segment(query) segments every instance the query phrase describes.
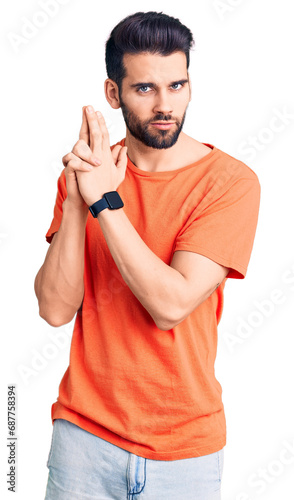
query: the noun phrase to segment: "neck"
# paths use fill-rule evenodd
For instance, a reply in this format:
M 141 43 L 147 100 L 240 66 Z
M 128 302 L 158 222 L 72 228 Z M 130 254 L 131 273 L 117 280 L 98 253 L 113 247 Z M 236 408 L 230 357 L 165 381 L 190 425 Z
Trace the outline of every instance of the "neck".
M 187 135 L 181 132 L 176 143 L 171 147 L 167 149 L 156 149 L 145 145 L 140 141 L 132 136 L 127 129 L 125 144 L 128 148 L 128 155 L 133 164 L 142 170 L 153 172 L 171 170 L 171 167 L 177 165 L 185 149 Z

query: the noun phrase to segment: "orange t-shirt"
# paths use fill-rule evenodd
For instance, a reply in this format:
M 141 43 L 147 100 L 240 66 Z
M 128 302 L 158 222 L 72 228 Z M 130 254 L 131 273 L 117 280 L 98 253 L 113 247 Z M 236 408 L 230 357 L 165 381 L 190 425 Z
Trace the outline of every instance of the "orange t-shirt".
M 214 374 L 214 365 L 217 349 L 217 326 L 222 314 L 224 281 L 214 292 L 181 323 L 169 331 L 161 331 L 123 280 L 111 255 L 98 221 L 89 214 L 86 227 L 84 280 L 85 290 L 83 304 L 76 316 L 71 346 L 69 366 L 60 383 L 58 400 L 52 405 L 52 419 L 63 418 L 120 447 L 142 457 L 160 460 L 174 460 L 206 455 L 220 450 L 226 443 L 226 426 L 221 387 Z M 174 251 L 182 250 L 199 253 L 230 269 L 228 277 L 244 279 L 251 252 L 258 218 L 260 186 L 257 176 L 248 166 L 211 145 L 205 144 L 212 149 L 205 157 L 193 164 L 172 171 L 150 172 L 141 170 L 129 161 L 125 179 L 118 189 L 125 205 L 124 210 L 130 221 L 148 247 L 167 264 L 170 264 Z M 66 182 L 63 170 L 58 181 L 58 192 L 51 226 L 46 236 L 49 243 L 59 227 L 62 216 L 62 203 L 66 196 Z

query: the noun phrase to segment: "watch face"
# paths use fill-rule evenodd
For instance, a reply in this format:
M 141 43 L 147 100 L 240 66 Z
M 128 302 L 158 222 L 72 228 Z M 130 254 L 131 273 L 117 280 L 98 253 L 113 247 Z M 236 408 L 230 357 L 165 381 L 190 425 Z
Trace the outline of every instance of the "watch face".
M 115 209 L 122 208 L 124 205 L 119 195 L 116 191 L 112 191 L 112 192 L 105 193 L 104 196 L 108 203 L 110 209 Z

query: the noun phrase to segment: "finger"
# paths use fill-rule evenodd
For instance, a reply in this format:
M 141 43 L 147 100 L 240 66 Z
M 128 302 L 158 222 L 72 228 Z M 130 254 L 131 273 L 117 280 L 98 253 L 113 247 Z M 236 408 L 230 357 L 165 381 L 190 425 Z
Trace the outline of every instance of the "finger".
M 115 145 L 111 151 L 112 155 L 113 162 L 114 162 L 116 166 L 116 162 L 117 164 L 119 154 L 122 148 L 119 144 Z
M 98 122 L 97 116 L 92 106 L 87 106 L 86 109 L 86 114 L 89 128 L 90 140 L 90 147 L 93 152 L 96 151 L 100 151 L 102 147 L 102 136 L 100 126 Z
M 72 150 L 72 153 L 79 157 L 83 160 L 94 165 L 95 166 L 100 166 L 102 162 L 96 157 L 93 154 L 90 148 L 85 142 L 84 140 L 79 140 L 74 146 Z
M 106 125 L 105 120 L 101 112 L 97 110 L 96 115 L 98 119 L 98 123 L 99 123 L 102 135 L 102 147 L 106 149 L 110 148 L 109 135 L 108 130 Z
M 62 162 L 64 166 L 65 168 L 70 160 L 70 157 L 71 153 L 67 153 L 69 154 L 64 155 L 62 159 Z
M 117 168 L 126 168 L 128 159 L 127 154 L 127 147 L 122 147 L 119 152 L 118 157 L 117 163 L 116 164 Z
M 79 139 L 85 141 L 85 143 L 89 145 L 89 128 L 87 119 L 86 114 L 86 107 L 85 105 L 82 109 L 82 124 L 79 135 Z
M 68 153 L 68 154 L 64 156 L 62 160 L 65 167 L 68 169 L 76 171 L 89 171 L 93 169 L 94 167 L 88 163 L 83 161 L 79 157 L 72 153 Z

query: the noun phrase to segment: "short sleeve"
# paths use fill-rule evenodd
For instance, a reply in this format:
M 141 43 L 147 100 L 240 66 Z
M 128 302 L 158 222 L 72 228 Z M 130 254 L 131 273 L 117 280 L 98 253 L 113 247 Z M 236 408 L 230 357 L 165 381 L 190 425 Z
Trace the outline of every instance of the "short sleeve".
M 54 208 L 54 212 L 52 221 L 49 229 L 46 234 L 46 239 L 48 243 L 51 243 L 54 233 L 58 231 L 61 223 L 63 210 L 62 209 L 62 205 L 67 196 L 65 175 L 63 170 L 58 180 L 57 185 L 57 194 Z
M 220 196 L 215 199 L 199 214 L 196 207 L 177 236 L 175 243 L 175 250 L 185 250 L 201 254 L 230 269 L 227 277 L 241 279 L 245 277 L 253 245 L 257 225 L 260 199 L 260 185 L 257 177 L 254 173 L 250 178 L 243 178 L 235 180 Z

